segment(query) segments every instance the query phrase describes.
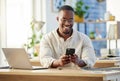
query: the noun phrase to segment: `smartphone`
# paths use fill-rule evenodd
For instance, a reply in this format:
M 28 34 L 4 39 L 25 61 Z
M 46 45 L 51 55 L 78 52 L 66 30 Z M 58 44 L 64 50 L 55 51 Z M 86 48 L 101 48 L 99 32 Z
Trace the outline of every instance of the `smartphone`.
M 66 55 L 73 55 L 75 53 L 75 49 L 73 48 L 67 48 L 66 51 Z

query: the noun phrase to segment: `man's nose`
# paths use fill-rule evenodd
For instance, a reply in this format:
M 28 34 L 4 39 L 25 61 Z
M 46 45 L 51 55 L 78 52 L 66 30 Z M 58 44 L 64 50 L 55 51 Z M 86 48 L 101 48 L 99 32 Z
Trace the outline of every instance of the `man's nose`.
M 66 20 L 65 25 L 70 25 L 72 23 Z

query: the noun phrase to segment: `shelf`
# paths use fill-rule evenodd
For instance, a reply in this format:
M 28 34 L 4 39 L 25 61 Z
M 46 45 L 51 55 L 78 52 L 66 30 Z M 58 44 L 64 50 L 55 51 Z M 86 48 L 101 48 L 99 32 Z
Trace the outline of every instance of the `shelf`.
M 97 21 L 93 20 L 86 20 L 88 21 L 80 22 L 75 22 L 78 23 L 102 23 L 111 22 L 115 22 L 117 21 L 112 21 L 100 20 L 95 20 Z
M 77 25 L 77 29 L 78 31 L 83 33 L 92 38 L 94 38 L 96 39 L 91 39 L 93 46 L 95 50 L 96 56 L 100 57 L 98 56 L 102 55 L 100 53 L 100 49 L 103 48 L 108 48 L 106 47 L 110 46 L 110 40 L 115 40 L 116 44 L 116 47 L 118 47 L 117 44 L 117 40 L 115 39 L 109 39 L 108 37 L 108 33 L 111 26 L 111 24 L 113 24 L 117 25 L 115 29 L 118 29 L 114 32 L 117 32 L 117 38 L 120 38 L 120 32 L 119 34 L 120 28 L 120 21 L 111 21 L 97 20 L 98 21 L 94 20 L 88 20 L 90 21 L 79 22 L 81 23 L 76 23 Z M 92 34 L 91 36 L 91 32 L 94 32 L 94 37 L 93 36 Z M 101 35 L 99 38 L 99 33 Z M 110 36 L 112 36 L 111 34 Z
M 90 39 L 93 41 L 104 41 L 109 40 L 107 38 L 104 38 L 100 39 Z

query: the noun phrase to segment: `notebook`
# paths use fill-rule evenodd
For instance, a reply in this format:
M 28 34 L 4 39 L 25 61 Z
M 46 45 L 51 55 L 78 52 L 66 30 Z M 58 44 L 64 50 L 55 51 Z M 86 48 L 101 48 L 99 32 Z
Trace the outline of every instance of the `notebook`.
M 5 56 L 8 63 L 11 68 L 20 69 L 28 69 L 32 70 L 43 69 L 48 69 L 46 67 L 38 66 L 32 66 L 32 64 L 31 64 L 27 53 L 24 48 L 2 48 L 3 51 Z

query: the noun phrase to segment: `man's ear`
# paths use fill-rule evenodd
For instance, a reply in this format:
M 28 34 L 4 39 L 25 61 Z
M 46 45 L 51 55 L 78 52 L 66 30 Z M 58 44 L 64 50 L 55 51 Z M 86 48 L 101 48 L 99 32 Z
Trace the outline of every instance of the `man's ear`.
M 56 20 L 59 21 L 59 17 L 57 15 Z

